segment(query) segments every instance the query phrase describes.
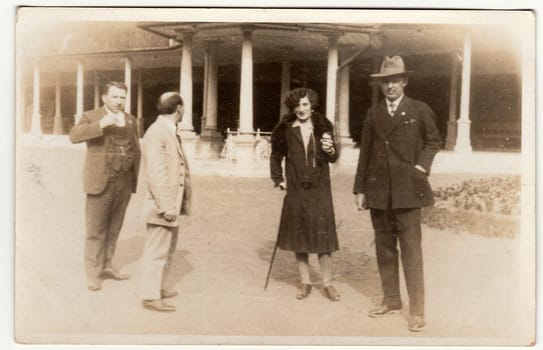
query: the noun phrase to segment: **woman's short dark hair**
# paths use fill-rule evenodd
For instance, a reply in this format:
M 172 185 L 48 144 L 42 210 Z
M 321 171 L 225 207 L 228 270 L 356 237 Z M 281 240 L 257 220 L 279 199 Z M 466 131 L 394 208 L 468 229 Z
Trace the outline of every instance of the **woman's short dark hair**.
M 285 98 L 284 102 L 285 104 L 291 112 L 298 106 L 299 102 L 303 97 L 307 97 L 313 108 L 318 107 L 318 94 L 313 90 L 309 88 L 297 88 L 288 92 L 287 96 Z
M 116 88 L 124 90 L 126 92 L 128 92 L 128 89 L 126 84 L 122 82 L 112 81 L 110 81 L 104 85 L 103 91 L 103 95 L 107 95 L 111 87 L 116 87 Z
M 176 91 L 171 93 L 166 93 L 161 96 L 157 104 L 157 109 L 159 114 L 164 115 L 171 114 L 176 111 L 178 105 L 183 106 L 183 100 L 181 96 Z

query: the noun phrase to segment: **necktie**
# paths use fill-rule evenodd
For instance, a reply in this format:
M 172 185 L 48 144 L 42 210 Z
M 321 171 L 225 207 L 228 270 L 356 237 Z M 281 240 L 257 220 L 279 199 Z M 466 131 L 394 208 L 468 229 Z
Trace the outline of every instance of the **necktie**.
M 396 110 L 396 105 L 395 103 L 391 103 L 389 106 L 389 112 L 390 116 L 393 116 Z

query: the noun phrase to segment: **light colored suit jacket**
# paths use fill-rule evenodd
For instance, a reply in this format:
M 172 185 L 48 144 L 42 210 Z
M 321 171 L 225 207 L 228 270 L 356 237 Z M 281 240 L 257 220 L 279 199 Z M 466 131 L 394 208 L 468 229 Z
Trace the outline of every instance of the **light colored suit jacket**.
M 103 192 L 108 182 L 110 177 L 107 160 L 107 153 L 111 140 L 100 126 L 98 122 L 108 113 L 104 107 L 101 107 L 90 111 L 86 111 L 77 125 L 72 128 L 69 134 L 70 140 L 74 143 L 87 142 L 87 152 L 83 172 L 83 184 L 85 193 L 90 194 L 99 194 Z M 134 180 L 132 192 L 136 193 L 137 182 L 140 163 L 140 147 L 137 132 L 137 119 L 127 113 L 124 113 L 126 125 L 130 133 L 131 142 L 134 155 L 134 165 L 132 169 L 134 176 Z
M 173 210 L 181 215 L 188 215 L 190 211 L 191 189 L 189 168 L 182 147 L 170 125 L 168 125 L 169 121 L 162 118 L 158 118 L 148 129 L 143 137 L 143 166 L 150 199 L 146 204 L 149 211 L 147 223 L 166 226 L 178 226 L 179 217 L 174 221 L 167 221 L 161 214 L 168 210 Z

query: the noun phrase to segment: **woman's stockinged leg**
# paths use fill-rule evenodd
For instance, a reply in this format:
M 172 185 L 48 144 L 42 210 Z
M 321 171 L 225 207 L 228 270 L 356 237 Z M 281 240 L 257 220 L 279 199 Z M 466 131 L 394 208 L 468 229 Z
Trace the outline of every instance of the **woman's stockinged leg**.
M 310 283 L 310 278 L 308 260 L 308 253 L 295 253 L 296 260 L 301 279 L 302 284 L 309 285 Z
M 340 295 L 331 282 L 332 280 L 331 253 L 318 253 L 319 265 L 320 263 L 323 285 L 325 294 L 328 299 L 332 301 L 340 301 Z
M 320 253 L 319 255 L 318 253 L 318 258 L 321 270 L 323 285 L 325 287 L 327 287 L 331 285 L 332 276 L 331 259 L 331 254 L 329 253 Z

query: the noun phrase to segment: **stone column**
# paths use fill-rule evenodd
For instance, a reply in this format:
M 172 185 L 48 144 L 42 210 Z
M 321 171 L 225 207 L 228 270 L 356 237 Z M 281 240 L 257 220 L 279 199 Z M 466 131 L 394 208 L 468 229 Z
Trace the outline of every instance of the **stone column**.
M 83 64 L 80 60 L 77 64 L 77 71 L 76 94 L 76 112 L 74 117 L 76 125 L 78 123 L 83 114 L 83 110 L 84 106 L 83 102 L 84 96 L 83 92 L 84 86 L 83 84 L 84 80 Z
M 458 135 L 454 149 L 454 153 L 471 153 L 472 149 L 470 137 L 470 129 L 471 123 L 469 115 L 470 105 L 471 56 L 471 34 L 467 33 L 464 40 L 462 75 L 461 93 L 460 112 L 460 117 L 458 121 Z
M 350 71 L 349 66 L 345 66 L 339 73 L 339 102 L 338 100 L 339 108 L 339 129 L 338 131 L 341 143 L 343 144 L 353 144 L 350 133 L 349 126 L 350 115 L 349 114 L 350 90 Z
M 183 35 L 183 42 L 181 62 L 180 89 L 180 93 L 183 99 L 184 105 L 184 113 L 182 121 L 178 125 L 181 131 L 180 133 L 183 140 L 183 147 L 187 157 L 193 159 L 195 154 L 195 150 L 197 138 L 193 126 L 193 110 L 192 106 L 193 100 L 193 82 L 192 59 L 192 46 L 193 32 L 185 32 Z
M 96 109 L 100 107 L 101 92 L 100 89 L 101 89 L 100 84 L 100 80 L 99 75 L 97 71 L 95 71 L 94 74 L 94 108 Z
M 202 128 L 202 133 L 200 139 L 200 144 L 199 155 L 203 158 L 214 158 L 219 155 L 223 144 L 222 136 L 218 131 L 218 116 L 217 112 L 218 106 L 218 69 L 216 57 L 216 48 L 218 43 L 210 42 L 207 47 L 205 59 L 204 76 L 204 103 L 203 107 L 204 115 L 204 124 Z
M 239 174 L 252 174 L 254 167 L 254 162 L 255 156 L 254 151 L 255 141 L 253 125 L 253 62 L 252 39 L 252 34 L 253 28 L 249 27 L 241 27 L 243 37 L 241 59 L 240 96 L 239 135 L 235 137 L 234 141 L 236 145 L 236 167 Z
M 26 122 L 26 89 L 25 78 L 23 68 L 25 66 L 23 63 L 22 55 L 18 53 L 16 64 L 16 110 L 17 120 L 16 124 L 17 132 L 25 130 Z
M 42 134 L 41 125 L 40 99 L 40 73 L 38 61 L 34 63 L 33 82 L 33 107 L 31 127 L 31 134 L 35 136 L 39 136 Z
M 127 93 L 125 103 L 124 111 L 127 113 L 131 114 L 131 95 L 132 73 L 132 66 L 131 61 L 129 58 L 125 58 L 124 61 L 125 66 L 124 69 L 124 82 L 127 87 Z
M 370 78 L 370 85 L 372 88 L 371 105 L 375 107 L 378 103 L 379 99 L 380 87 L 378 82 Z M 372 74 L 379 71 L 382 59 L 379 57 L 374 57 L 373 62 Z
M 253 68 L 252 35 L 252 28 L 242 28 L 243 34 L 242 52 L 241 61 L 240 95 L 240 108 L 239 125 L 240 133 L 252 134 L 254 132 L 253 125 Z
M 328 35 L 328 57 L 327 76 L 326 99 L 326 115 L 327 119 L 334 123 L 335 123 L 336 95 L 337 83 L 338 54 L 338 47 L 337 43 L 338 41 L 339 35 L 335 34 Z
M 450 84 L 449 116 L 446 139 L 445 148 L 447 150 L 454 150 L 457 137 L 457 107 L 458 85 L 458 66 L 457 53 L 452 53 L 450 57 L 451 61 Z
M 61 111 L 61 81 L 60 72 L 56 72 L 55 80 L 55 111 L 54 120 L 53 133 L 56 134 L 63 134 L 62 120 Z
M 139 69 L 138 72 L 137 96 L 137 121 L 138 135 L 141 139 L 144 133 L 143 108 L 143 86 L 142 69 Z
M 282 64 L 281 77 L 281 81 L 280 104 L 280 111 L 279 120 L 286 114 L 290 111 L 288 109 L 284 102 L 287 95 L 291 88 L 290 86 L 291 74 L 291 63 L 288 57 L 288 55 L 291 49 L 290 47 L 284 47 L 283 50 Z
M 184 105 L 184 116 L 180 126 L 184 136 L 194 135 L 194 131 L 192 117 L 193 112 L 192 109 L 193 92 L 192 51 L 192 41 L 193 33 L 188 32 L 183 34 L 183 43 L 181 63 L 180 89 L 180 93 L 183 99 Z

